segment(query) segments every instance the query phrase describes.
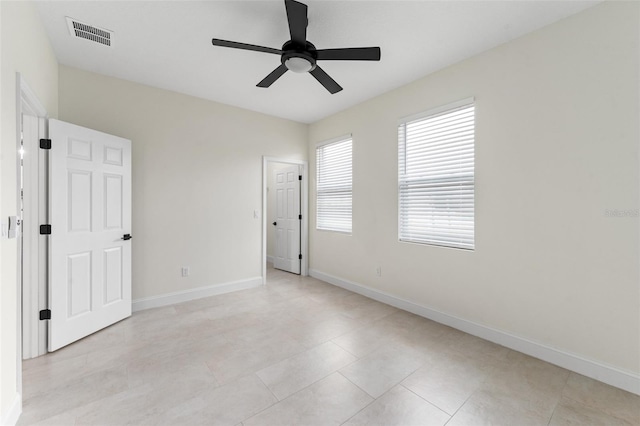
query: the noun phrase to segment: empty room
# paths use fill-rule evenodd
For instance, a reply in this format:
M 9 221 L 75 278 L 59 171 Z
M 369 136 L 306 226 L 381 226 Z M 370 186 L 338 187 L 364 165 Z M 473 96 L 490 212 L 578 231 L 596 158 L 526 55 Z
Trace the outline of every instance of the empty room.
M 0 424 L 4 425 L 449 425 L 640 425 L 640 2 L 612 0 L 434 1 L 276 0 L 248 1 L 2 1 L 0 7 Z

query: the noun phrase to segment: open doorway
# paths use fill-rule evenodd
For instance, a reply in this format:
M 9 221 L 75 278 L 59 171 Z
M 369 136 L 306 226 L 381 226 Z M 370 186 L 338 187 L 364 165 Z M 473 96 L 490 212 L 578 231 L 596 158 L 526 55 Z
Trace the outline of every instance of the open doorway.
M 307 250 L 308 226 L 307 214 L 308 192 L 308 173 L 306 161 L 267 157 L 263 158 L 263 283 L 266 278 L 266 264 L 288 272 L 307 276 L 308 267 Z

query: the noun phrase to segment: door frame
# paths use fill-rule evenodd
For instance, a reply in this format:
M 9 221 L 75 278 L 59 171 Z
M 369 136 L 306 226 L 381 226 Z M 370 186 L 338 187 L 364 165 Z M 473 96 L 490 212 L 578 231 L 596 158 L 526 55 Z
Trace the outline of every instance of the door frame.
M 37 255 L 41 248 L 37 238 L 23 238 L 22 228 L 18 240 L 17 272 L 18 276 L 17 282 L 18 292 L 21 296 L 18 300 L 18 358 L 20 365 L 24 356 L 32 358 L 46 353 L 47 327 L 38 321 L 39 301 L 42 297 L 46 297 L 46 283 L 39 279 L 30 278 L 43 276 L 41 269 L 47 267 L 39 262 L 43 259 Z M 35 176 L 47 171 L 41 170 L 34 174 L 33 166 L 38 167 L 38 156 L 42 155 L 37 148 L 37 156 L 33 156 L 33 161 L 21 161 L 19 153 L 17 156 L 18 168 L 17 204 L 19 209 L 21 201 L 20 189 L 24 190 L 22 197 L 25 203 L 25 213 L 31 216 L 38 215 L 40 210 L 46 211 L 46 206 L 40 206 L 43 194 L 39 191 L 38 179 L 29 179 L 25 181 L 31 186 L 25 186 L 21 174 L 21 166 L 23 175 Z M 46 110 L 20 73 L 16 73 L 16 110 L 17 152 L 21 150 L 22 114 L 28 114 L 42 119 L 46 122 L 48 115 Z M 37 272 L 31 275 L 22 275 L 22 268 L 25 258 L 30 268 L 37 268 Z M 47 132 L 46 123 L 41 130 L 46 138 Z M 32 203 L 35 191 L 38 202 Z M 17 368 L 20 376 L 19 382 L 21 385 L 21 368 Z M 32 320 L 24 321 L 27 314 Z M 32 213 L 27 210 L 30 208 L 37 211 Z
M 301 227 L 301 252 L 302 256 L 301 265 L 301 276 L 307 276 L 309 264 L 308 247 L 308 192 L 309 188 L 308 175 L 308 162 L 304 160 L 291 159 L 275 157 L 263 156 L 262 169 L 262 280 L 264 286 L 266 282 L 267 256 L 267 188 L 268 177 L 267 175 L 269 163 L 282 163 L 301 166 L 301 171 L 302 179 L 300 191 L 301 197 L 301 212 L 302 216 Z

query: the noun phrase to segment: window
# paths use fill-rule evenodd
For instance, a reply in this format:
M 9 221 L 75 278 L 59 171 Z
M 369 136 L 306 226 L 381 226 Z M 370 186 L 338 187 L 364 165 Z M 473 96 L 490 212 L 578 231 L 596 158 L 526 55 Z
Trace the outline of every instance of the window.
M 317 229 L 351 233 L 352 227 L 352 140 L 350 136 L 337 141 L 324 144 L 316 148 L 317 174 L 317 184 L 316 188 L 317 198 Z
M 402 241 L 474 250 L 474 102 L 472 98 L 402 122 L 398 128 L 399 154 L 399 238 Z

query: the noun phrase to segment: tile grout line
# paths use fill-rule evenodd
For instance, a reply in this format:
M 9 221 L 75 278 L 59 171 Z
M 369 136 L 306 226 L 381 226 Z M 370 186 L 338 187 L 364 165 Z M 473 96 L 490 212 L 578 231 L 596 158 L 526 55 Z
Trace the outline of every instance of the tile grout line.
M 275 405 L 281 402 L 276 396 L 270 388 L 270 387 L 266 385 L 263 380 L 259 377 L 257 373 L 253 373 L 263 385 L 267 388 L 274 398 L 275 402 L 261 410 L 244 419 L 242 419 L 240 423 L 243 423 L 251 418 L 256 416 L 269 409 Z M 250 376 L 245 376 L 248 377 Z
M 368 407 L 370 406 L 378 400 L 378 398 L 373 397 L 345 376 L 339 371 L 336 372 L 341 375 L 347 381 L 355 386 L 363 392 L 368 396 L 372 398 L 372 400 L 366 405 L 355 413 L 350 417 L 340 424 L 342 425 L 346 423 Z
M 552 411 L 548 421 L 546 425 L 550 425 L 552 419 L 563 397 L 564 392 L 568 384 L 569 379 L 571 375 L 570 371 L 565 380 L 562 388 L 560 392 L 557 400 Z
M 334 344 L 343 350 L 350 354 L 356 358 L 356 361 L 353 362 L 355 362 L 365 357 L 366 355 L 362 357 L 359 357 L 355 354 L 350 351 L 346 348 L 342 347 L 339 343 L 335 342 L 334 341 L 335 338 L 328 341 Z M 336 337 L 337 338 L 341 336 Z M 349 365 L 351 365 L 350 363 Z M 344 368 L 343 366 L 342 368 Z
M 291 357 L 275 363 L 256 372 L 252 373 L 259 377 L 260 379 L 271 392 L 279 403 L 304 390 L 335 373 L 339 373 L 339 370 L 348 366 L 357 361 L 357 358 L 356 360 L 337 369 L 332 371 L 311 383 L 296 391 L 282 399 L 279 399 L 262 379 L 258 374 L 261 371 L 274 365 L 278 364 L 296 356 L 307 351 L 330 342 L 328 341 L 309 349 L 302 352 L 296 354 Z M 341 349 L 343 349 L 340 346 L 336 345 Z M 350 353 L 345 350 L 345 352 Z
M 283 399 L 283 401 L 287 399 L 293 395 L 304 390 L 325 379 L 335 373 L 341 373 L 338 371 L 342 368 L 345 368 L 347 365 L 344 366 L 339 368 L 325 375 L 319 379 L 299 390 L 295 392 Z
M 476 390 L 472 392 L 451 416 L 451 418 L 446 422 L 444 426 L 445 426 L 449 423 L 474 395 L 480 391 L 489 378 L 489 377 L 494 371 L 497 367 L 493 366 L 489 368 L 490 372 L 485 375 L 481 382 Z
M 336 373 L 343 375 L 337 370 L 332 372 L 315 381 L 282 399 L 280 399 L 275 395 L 271 389 L 260 377 L 257 373 L 252 373 L 261 381 L 274 397 L 277 401 L 259 412 L 243 420 L 243 422 L 261 413 L 278 404 L 287 400 L 293 396 L 307 389 L 330 376 Z M 350 381 L 345 377 L 346 380 Z M 368 397 L 370 395 L 367 393 Z M 244 377 L 248 377 L 248 375 Z M 356 387 L 358 386 L 354 384 Z
M 445 424 L 454 416 L 447 412 L 430 401 L 426 399 L 412 390 L 408 388 L 401 382 L 395 386 L 400 386 L 402 387 L 416 396 L 428 404 L 447 415 L 449 418 Z
M 451 416 L 449 420 L 446 422 L 444 426 L 446 426 L 457 414 L 466 404 L 476 393 L 480 391 L 480 387 L 477 389 L 468 396 L 465 400 Z
M 375 400 L 378 399 L 372 395 L 370 395 L 367 391 L 363 389 L 351 380 L 340 371 L 335 371 L 348 381 L 359 389 L 361 390 L 367 395 Z M 345 367 L 347 367 L 346 365 Z

